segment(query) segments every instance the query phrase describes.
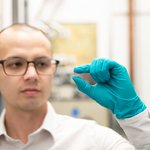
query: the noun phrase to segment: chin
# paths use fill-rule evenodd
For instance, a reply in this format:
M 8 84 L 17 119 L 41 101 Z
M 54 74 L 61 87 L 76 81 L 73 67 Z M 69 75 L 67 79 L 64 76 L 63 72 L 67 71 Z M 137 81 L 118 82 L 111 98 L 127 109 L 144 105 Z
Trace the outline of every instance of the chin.
M 42 109 L 46 106 L 46 102 L 39 102 L 35 101 L 37 102 L 34 101 L 34 102 L 23 104 L 20 105 L 20 109 L 22 109 L 24 111 L 33 111 Z

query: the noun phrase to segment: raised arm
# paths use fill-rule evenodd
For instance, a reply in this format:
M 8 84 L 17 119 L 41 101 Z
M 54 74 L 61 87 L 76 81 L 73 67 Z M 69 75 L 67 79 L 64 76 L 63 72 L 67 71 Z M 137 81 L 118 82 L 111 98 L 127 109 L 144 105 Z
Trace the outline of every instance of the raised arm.
M 79 74 L 86 73 L 90 73 L 90 74 L 95 81 L 97 83 L 93 85 L 90 84 L 79 76 L 73 76 L 73 79 L 77 86 L 79 90 L 87 95 L 94 100 L 99 104 L 112 111 L 112 112 L 115 116 L 129 138 L 129 139 L 137 148 L 142 147 L 142 148 L 146 145 L 150 144 L 150 117 L 149 119 L 147 108 L 144 103 L 139 97 L 136 92 L 129 75 L 126 68 L 123 66 L 114 61 L 106 59 L 95 59 L 89 64 L 85 65 L 74 68 L 74 72 Z M 137 118 L 143 113 L 145 114 L 145 118 L 141 119 Z M 145 140 L 144 138 L 148 139 L 147 140 L 147 143 L 143 142 L 141 142 Z M 134 120 L 138 121 L 138 123 L 137 124 Z M 146 133 L 146 129 L 148 133 L 149 131 L 149 134 Z M 141 123 L 143 122 L 144 124 Z

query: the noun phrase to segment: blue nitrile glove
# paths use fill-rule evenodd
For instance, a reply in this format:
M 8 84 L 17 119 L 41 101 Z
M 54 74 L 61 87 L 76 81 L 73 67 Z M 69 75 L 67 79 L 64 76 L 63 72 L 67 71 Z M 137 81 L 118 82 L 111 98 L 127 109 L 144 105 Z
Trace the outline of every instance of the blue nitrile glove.
M 147 108 L 137 95 L 130 78 L 127 71 L 125 67 L 121 65 L 114 61 L 106 59 L 96 59 L 91 62 L 93 63 L 74 68 L 74 72 L 79 74 L 84 73 L 89 73 L 96 82 L 96 84 L 95 85 L 91 85 L 80 77 L 78 76 L 74 76 L 72 77 L 76 84 L 79 90 L 81 91 L 87 95 L 101 105 L 111 110 L 114 115 L 119 119 L 129 118 L 135 116 Z

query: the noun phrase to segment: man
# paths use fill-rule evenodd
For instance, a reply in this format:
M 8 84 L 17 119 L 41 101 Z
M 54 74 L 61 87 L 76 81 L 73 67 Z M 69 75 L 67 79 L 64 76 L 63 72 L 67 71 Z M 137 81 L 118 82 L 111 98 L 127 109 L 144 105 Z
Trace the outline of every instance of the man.
M 141 100 L 137 94 L 134 88 L 127 71 L 125 67 L 121 65 L 114 61 L 105 59 L 94 59 L 91 64 L 89 64 L 77 67 L 73 70 L 78 74 L 89 73 L 96 82 L 96 84 L 95 85 L 91 85 L 80 77 L 81 76 L 74 76 L 73 78 L 79 89 L 81 91 L 86 94 L 93 99 L 99 104 L 112 111 L 112 112 L 123 129 L 131 142 L 135 146 L 137 150 L 150 150 L 150 118 L 149 111 L 145 105 Z
M 4 110 L 2 113 L 0 120 L 0 149 L 3 150 L 64 150 L 108 150 L 134 150 L 134 147 L 126 140 L 109 128 L 103 127 L 97 124 L 93 121 L 89 121 L 80 119 L 76 119 L 62 115 L 56 114 L 48 101 L 50 95 L 52 78 L 56 70 L 57 64 L 60 62 L 52 57 L 52 49 L 51 44 L 43 32 L 36 28 L 23 24 L 14 24 L 0 32 L 0 90 L 4 103 Z

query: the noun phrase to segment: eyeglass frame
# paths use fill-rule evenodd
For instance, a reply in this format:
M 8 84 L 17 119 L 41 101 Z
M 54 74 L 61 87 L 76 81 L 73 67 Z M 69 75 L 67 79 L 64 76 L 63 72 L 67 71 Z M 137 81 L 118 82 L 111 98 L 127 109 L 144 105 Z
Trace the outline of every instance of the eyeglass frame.
M 0 60 L 0 64 L 2 65 L 4 73 L 8 76 L 24 76 L 26 73 L 28 69 L 30 63 L 32 63 L 33 64 L 36 71 L 38 75 L 49 75 L 47 74 L 40 74 L 37 68 L 36 64 L 36 60 L 40 58 L 45 58 L 44 57 L 40 57 L 33 59 L 35 60 L 29 61 L 27 60 L 22 57 L 9 57 L 3 60 Z M 20 58 L 26 62 L 26 67 L 24 73 L 23 73 L 20 75 L 16 75 L 8 74 L 5 68 L 5 64 L 4 66 L 5 61 L 6 61 L 11 58 Z M 59 60 L 53 58 L 45 57 L 46 59 L 47 58 L 52 61 L 55 61 L 56 67 L 57 69 L 57 67 L 60 62 Z

